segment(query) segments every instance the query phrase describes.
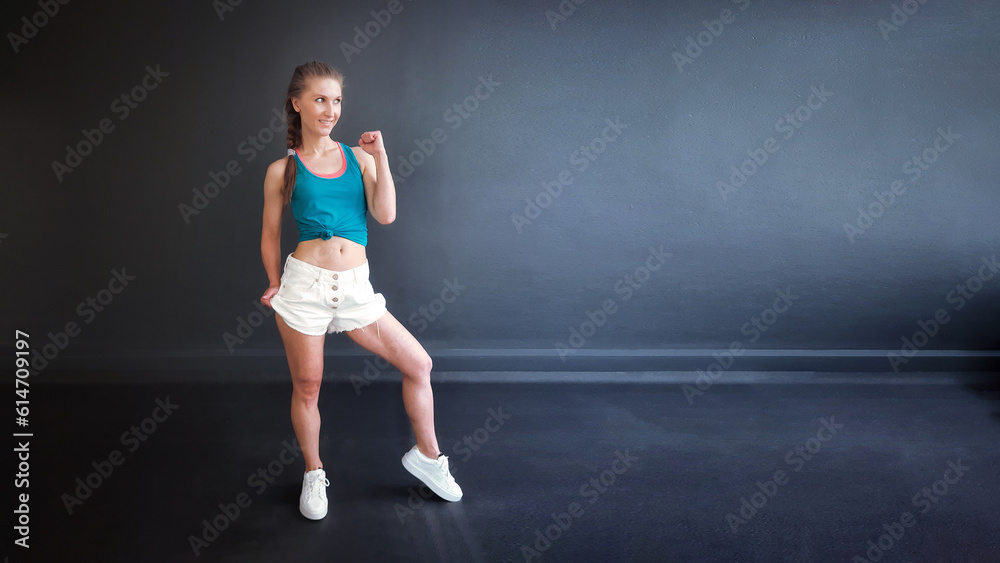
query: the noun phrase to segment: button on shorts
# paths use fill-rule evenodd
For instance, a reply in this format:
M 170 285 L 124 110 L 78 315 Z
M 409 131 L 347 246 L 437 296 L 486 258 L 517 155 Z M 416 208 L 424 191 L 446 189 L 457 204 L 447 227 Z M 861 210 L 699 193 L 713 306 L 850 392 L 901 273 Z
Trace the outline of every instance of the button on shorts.
M 375 293 L 369 279 L 369 264 L 367 260 L 361 265 L 352 269 L 341 271 L 328 270 L 297 259 L 290 254 L 286 259 L 279 290 L 270 300 L 271 306 L 289 326 L 302 333 L 317 336 L 326 333 L 337 333 L 364 327 L 374 322 L 378 331 L 377 320 L 387 311 L 385 297 L 380 293 Z

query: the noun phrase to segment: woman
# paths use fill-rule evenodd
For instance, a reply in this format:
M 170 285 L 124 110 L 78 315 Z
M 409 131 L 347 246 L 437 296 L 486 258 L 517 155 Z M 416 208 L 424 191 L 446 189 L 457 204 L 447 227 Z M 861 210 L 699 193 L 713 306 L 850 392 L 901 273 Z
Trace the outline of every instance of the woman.
M 299 507 L 304 516 L 317 521 L 327 515 L 326 476 L 319 454 L 320 416 L 317 405 L 323 371 L 325 334 L 343 332 L 366 349 L 387 360 L 402 373 L 403 401 L 418 443 L 401 458 L 405 468 L 445 500 L 459 501 L 463 492 L 450 474 L 447 456 L 441 455 L 434 431 L 433 398 L 430 380 L 432 360 L 415 338 L 386 308 L 386 300 L 370 285 L 366 252 L 368 211 L 379 224 L 389 224 L 396 218 L 395 190 L 380 130 L 362 133 L 358 147 L 347 147 L 329 137 L 341 114 L 343 76 L 325 63 L 312 62 L 296 67 L 289 85 L 285 104 L 288 156 L 272 163 L 266 172 L 261 251 L 270 284 L 260 301 L 273 308 L 292 377 L 291 419 L 306 465 Z M 299 241 L 295 251 L 287 256 L 279 279 L 281 218 L 289 204 L 299 228 Z

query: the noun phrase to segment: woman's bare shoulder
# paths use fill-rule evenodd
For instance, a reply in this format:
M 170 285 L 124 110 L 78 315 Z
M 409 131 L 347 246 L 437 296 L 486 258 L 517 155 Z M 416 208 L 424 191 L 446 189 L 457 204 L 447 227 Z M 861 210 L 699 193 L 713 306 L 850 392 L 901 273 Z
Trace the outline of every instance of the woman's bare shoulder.
M 287 157 L 275 160 L 268 166 L 265 177 L 264 184 L 265 192 L 279 192 L 284 184 L 285 180 L 285 173 L 287 162 Z
M 267 171 L 267 175 L 283 175 L 285 171 L 288 160 L 288 156 L 280 158 L 272 162 L 268 167 Z
M 366 152 L 359 146 L 353 146 L 355 147 L 350 147 L 354 155 L 356 160 L 358 161 L 362 168 L 370 164 L 374 164 L 374 158 L 370 154 Z

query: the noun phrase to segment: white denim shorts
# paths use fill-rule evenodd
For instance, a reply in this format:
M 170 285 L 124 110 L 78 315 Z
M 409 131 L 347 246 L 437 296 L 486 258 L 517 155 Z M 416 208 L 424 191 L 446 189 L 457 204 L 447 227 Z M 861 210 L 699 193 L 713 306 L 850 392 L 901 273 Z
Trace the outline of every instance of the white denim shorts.
M 326 333 L 337 333 L 364 327 L 374 322 L 378 333 L 377 320 L 387 311 L 385 297 L 380 293 L 375 293 L 369 279 L 369 264 L 367 260 L 360 266 L 344 271 L 328 270 L 297 259 L 290 254 L 286 259 L 279 290 L 270 300 L 271 306 L 289 326 L 302 333 L 317 336 Z

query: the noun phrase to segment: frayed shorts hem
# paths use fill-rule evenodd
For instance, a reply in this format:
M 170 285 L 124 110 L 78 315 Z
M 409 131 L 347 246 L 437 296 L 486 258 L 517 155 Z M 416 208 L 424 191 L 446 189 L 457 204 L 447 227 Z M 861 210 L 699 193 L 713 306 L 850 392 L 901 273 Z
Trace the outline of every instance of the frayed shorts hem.
M 299 324 L 286 318 L 277 307 L 274 311 L 281 315 L 282 319 L 288 326 L 301 333 L 311 336 L 320 336 L 326 334 L 338 334 L 355 330 L 363 330 L 373 325 L 376 325 L 377 334 L 380 338 L 380 330 L 378 323 L 382 315 L 380 314 L 375 320 L 363 325 L 350 328 L 333 328 L 328 325 L 328 329 L 322 329 L 318 332 L 313 332 Z M 272 307 L 275 302 L 272 297 Z
M 326 332 L 329 334 L 338 334 L 343 332 L 347 332 L 355 330 L 363 330 L 369 327 L 374 324 L 376 328 L 378 336 L 380 337 L 380 331 L 378 325 L 378 318 L 376 320 L 367 324 L 366 325 L 349 329 L 339 329 L 341 330 L 334 329 L 330 329 Z

